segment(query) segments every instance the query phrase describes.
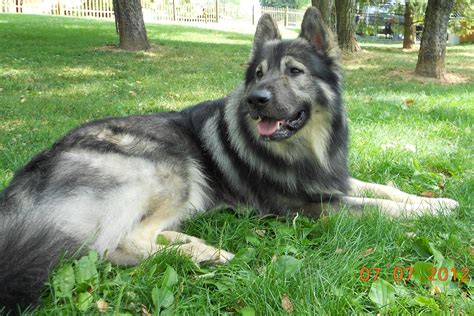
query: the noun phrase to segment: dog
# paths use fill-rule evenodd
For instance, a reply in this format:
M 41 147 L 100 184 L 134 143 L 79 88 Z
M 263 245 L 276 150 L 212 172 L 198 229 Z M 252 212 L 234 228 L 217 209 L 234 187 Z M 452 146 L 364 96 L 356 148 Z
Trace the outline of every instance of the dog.
M 244 206 L 258 210 L 260 214 L 286 215 L 297 212 L 310 216 L 319 216 L 322 211 L 336 210 L 345 206 L 357 212 L 367 206 L 378 207 L 382 213 L 395 217 L 402 215 L 448 212 L 457 207 L 455 200 L 422 198 L 402 192 L 392 187 L 359 181 L 350 177 L 347 164 L 348 144 L 348 125 L 342 99 L 342 81 L 338 48 L 329 29 L 324 25 L 317 9 L 309 7 L 304 16 L 300 35 L 295 40 L 282 40 L 277 25 L 269 14 L 263 14 L 257 25 L 250 59 L 243 82 L 225 98 L 201 103 L 180 111 L 122 118 L 108 118 L 86 124 L 75 129 L 33 159 L 17 172 L 0 197 L 0 304 L 9 309 L 25 308 L 36 304 L 49 274 L 64 253 L 73 254 L 83 247 L 95 250 L 106 259 L 120 265 L 135 265 L 164 247 L 156 242 L 159 235 L 176 244 L 177 249 L 199 263 L 207 261 L 225 263 L 233 258 L 233 254 L 206 244 L 203 240 L 178 232 L 180 223 L 198 213 L 226 207 L 237 209 Z

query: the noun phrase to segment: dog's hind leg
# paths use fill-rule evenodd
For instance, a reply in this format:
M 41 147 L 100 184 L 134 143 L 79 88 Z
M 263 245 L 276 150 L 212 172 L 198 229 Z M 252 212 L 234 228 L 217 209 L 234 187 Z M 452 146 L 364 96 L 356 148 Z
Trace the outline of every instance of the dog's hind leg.
M 136 265 L 142 260 L 157 252 L 167 247 L 174 248 L 185 255 L 189 255 L 196 263 L 210 262 L 217 263 L 225 263 L 231 260 L 234 256 L 233 254 L 208 245 L 202 240 L 198 238 L 174 231 L 157 231 L 155 222 L 149 221 L 143 221 L 136 226 L 121 242 L 116 250 L 108 255 L 108 260 L 121 265 Z M 158 235 L 163 236 L 170 245 L 161 245 L 157 243 L 157 239 Z
M 410 213 L 421 214 L 428 213 L 433 214 L 444 213 L 448 213 L 452 210 L 458 207 L 458 203 L 452 199 L 442 198 L 426 198 L 406 193 L 390 186 L 365 182 L 352 178 L 350 182 L 351 189 L 347 197 L 342 198 L 343 203 L 354 206 L 367 205 L 373 205 L 378 207 L 387 213 L 393 216 L 401 215 L 403 213 Z
M 215 248 L 206 244 L 203 240 L 198 238 L 181 233 L 173 231 L 163 231 L 159 234 L 163 236 L 170 242 L 171 245 L 176 245 L 177 249 L 187 255 L 191 256 L 195 262 L 212 262 L 225 263 L 231 260 L 234 256 L 233 254 L 223 250 Z

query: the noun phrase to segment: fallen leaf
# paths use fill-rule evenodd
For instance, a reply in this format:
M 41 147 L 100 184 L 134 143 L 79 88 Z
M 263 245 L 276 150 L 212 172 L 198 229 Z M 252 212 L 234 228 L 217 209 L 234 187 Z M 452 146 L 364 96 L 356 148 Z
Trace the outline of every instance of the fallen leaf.
M 329 223 L 329 216 L 323 216 L 321 217 L 320 218 L 321 222 L 325 225 L 328 225 Z
M 20 102 L 23 103 L 27 101 L 25 100 L 27 100 L 25 96 L 20 96 Z
M 375 249 L 376 248 L 369 248 L 367 249 L 360 254 L 364 257 L 366 257 L 371 254 L 374 253 Z
M 409 99 L 405 101 L 405 106 L 412 106 L 414 104 L 414 100 L 413 99 Z
M 265 274 L 266 270 L 267 272 L 267 268 L 266 266 L 262 266 L 257 268 L 258 273 L 262 274 L 261 275 Z
M 433 285 L 431 288 L 430 292 L 432 296 L 433 295 L 439 294 L 441 293 L 441 289 L 436 285 Z
M 147 310 L 146 306 L 142 305 L 141 308 L 142 316 L 151 316 L 152 314 Z
M 255 232 L 258 236 L 263 237 L 265 236 L 266 232 L 266 230 L 262 229 L 256 229 Z
M 281 301 L 282 307 L 284 311 L 288 313 L 292 313 L 294 310 L 293 304 L 292 303 L 288 295 L 286 294 L 284 294 Z
M 424 192 L 423 192 L 420 194 L 422 197 L 433 198 L 435 197 L 435 193 L 434 192 L 426 191 Z
M 103 299 L 99 299 L 96 303 L 98 311 L 102 313 L 106 313 L 108 308 L 108 303 L 104 300 Z

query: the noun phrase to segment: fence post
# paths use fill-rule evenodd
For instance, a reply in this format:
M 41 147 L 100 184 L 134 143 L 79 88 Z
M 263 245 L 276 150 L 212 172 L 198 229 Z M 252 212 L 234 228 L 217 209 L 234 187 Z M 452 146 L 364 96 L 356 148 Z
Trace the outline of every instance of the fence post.
M 285 7 L 285 11 L 284 26 L 287 27 L 288 25 L 288 6 Z
M 219 21 L 219 0 L 216 0 L 215 3 L 215 22 L 218 23 Z
M 252 8 L 252 25 L 255 25 L 255 5 L 253 5 Z
M 176 7 L 175 0 L 172 1 L 173 17 L 173 21 L 176 21 Z

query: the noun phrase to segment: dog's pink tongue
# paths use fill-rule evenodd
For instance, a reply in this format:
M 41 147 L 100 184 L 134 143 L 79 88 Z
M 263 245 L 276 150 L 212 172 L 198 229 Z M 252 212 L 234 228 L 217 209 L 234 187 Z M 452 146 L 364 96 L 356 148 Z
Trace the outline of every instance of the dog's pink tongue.
M 278 130 L 280 121 L 276 120 L 271 120 L 265 119 L 259 122 L 258 121 L 257 127 L 260 135 L 263 136 L 270 136 L 276 132 Z

